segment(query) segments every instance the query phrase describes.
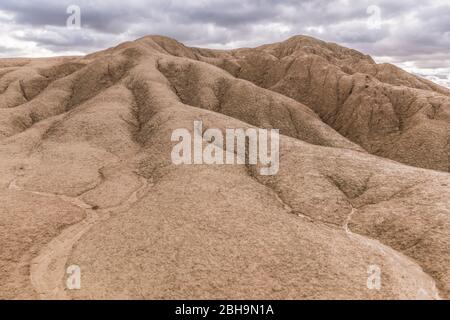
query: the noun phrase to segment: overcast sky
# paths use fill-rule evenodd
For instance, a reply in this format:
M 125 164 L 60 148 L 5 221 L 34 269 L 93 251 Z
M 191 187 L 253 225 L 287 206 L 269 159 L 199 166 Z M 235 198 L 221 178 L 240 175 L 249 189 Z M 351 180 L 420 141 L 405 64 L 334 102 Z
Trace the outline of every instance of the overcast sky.
M 188 45 L 216 48 L 231 48 L 253 46 L 283 40 L 295 34 L 305 34 L 353 48 L 371 55 L 379 62 L 390 62 L 439 83 L 450 87 L 450 0 L 381 0 L 377 1 L 339 0 L 334 1 L 316 0 L 160 0 L 96 0 L 42 0 L 38 1 L 0 0 L 0 57 L 69 55 L 89 53 L 149 34 L 157 34 L 172 37 Z M 74 11 L 68 10 L 71 5 L 79 6 L 81 12 L 80 29 L 67 27 L 67 21 Z M 69 19 L 71 27 L 78 20 Z

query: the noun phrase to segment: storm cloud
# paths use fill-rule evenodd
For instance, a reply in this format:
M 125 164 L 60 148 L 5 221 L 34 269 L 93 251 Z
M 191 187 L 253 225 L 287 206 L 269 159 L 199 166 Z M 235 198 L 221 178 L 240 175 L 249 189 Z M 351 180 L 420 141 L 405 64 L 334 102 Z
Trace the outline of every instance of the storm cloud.
M 353 1 L 349 0 L 326 1 L 322 0 L 256 0 L 252 1 L 232 0 L 157 0 L 99 1 L 76 0 L 66 1 L 54 0 L 32 1 L 2 0 L 0 4 L 0 25 L 3 31 L 0 37 L 0 56 L 44 56 L 88 53 L 150 34 L 167 35 L 189 45 L 216 48 L 229 48 L 261 45 L 265 43 L 280 41 L 297 34 L 305 34 L 353 48 L 374 56 L 377 61 L 394 63 L 410 71 L 422 75 L 442 84 L 450 86 L 450 4 L 448 0 L 402 0 L 398 1 L 386 0 Z M 71 5 L 79 6 L 81 13 L 81 29 L 77 30 L 66 28 L 66 21 L 69 16 L 66 9 Z

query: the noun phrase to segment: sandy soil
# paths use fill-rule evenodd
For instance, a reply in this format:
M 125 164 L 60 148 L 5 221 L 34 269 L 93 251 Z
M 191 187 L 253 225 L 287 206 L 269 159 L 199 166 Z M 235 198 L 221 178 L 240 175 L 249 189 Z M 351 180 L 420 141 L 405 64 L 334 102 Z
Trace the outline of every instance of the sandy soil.
M 450 298 L 450 174 L 450 90 L 412 75 L 390 65 L 376 65 L 370 57 L 344 47 L 303 36 L 256 48 L 225 51 L 187 47 L 172 39 L 152 35 L 83 57 L 0 60 L 0 203 L 0 299 L 446 299 Z M 171 133 L 178 128 L 192 128 L 194 121 L 203 121 L 203 128 L 280 128 L 280 170 L 275 176 L 261 176 L 258 165 L 173 165 Z M 66 267 L 73 265 L 81 267 L 81 290 L 66 289 Z M 381 270 L 381 286 L 377 289 L 367 287 L 369 267 L 375 265 Z M 204 147 L 213 142 L 204 140 Z

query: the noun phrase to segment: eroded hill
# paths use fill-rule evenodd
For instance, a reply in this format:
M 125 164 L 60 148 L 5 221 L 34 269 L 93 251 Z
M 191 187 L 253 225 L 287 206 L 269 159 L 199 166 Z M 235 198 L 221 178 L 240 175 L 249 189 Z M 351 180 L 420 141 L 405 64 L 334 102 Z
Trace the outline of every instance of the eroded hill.
M 201 298 L 266 299 L 385 299 L 448 298 L 450 293 L 450 208 L 449 143 L 449 90 L 386 65 L 376 65 L 370 58 L 355 51 L 305 37 L 295 37 L 285 42 L 247 50 L 219 51 L 187 47 L 171 39 L 153 35 L 84 57 L 44 59 L 0 59 L 0 196 L 4 205 L 0 207 L 0 298 L 60 298 L 197 299 Z M 171 133 L 178 128 L 192 128 L 193 121 L 202 121 L 205 128 L 278 128 L 281 133 L 279 174 L 265 177 L 257 174 L 257 167 L 243 165 L 173 165 Z M 82 272 L 81 290 L 68 290 L 65 286 L 67 266 L 79 265 Z M 380 290 L 367 287 L 369 266 L 379 266 L 381 273 Z

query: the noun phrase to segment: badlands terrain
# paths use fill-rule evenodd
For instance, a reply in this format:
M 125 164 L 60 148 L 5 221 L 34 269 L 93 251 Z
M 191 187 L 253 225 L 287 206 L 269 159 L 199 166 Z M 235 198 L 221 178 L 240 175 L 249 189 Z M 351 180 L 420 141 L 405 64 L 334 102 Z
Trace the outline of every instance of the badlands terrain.
M 187 47 L 171 38 L 150 36 L 83 57 L 0 59 L 0 299 L 450 299 L 450 90 L 386 64 L 376 64 L 371 57 L 344 47 L 300 35 L 284 41 L 255 48 L 223 51 Z M 275 176 L 260 176 L 257 165 L 174 165 L 171 160 L 173 130 L 192 127 L 194 121 L 203 121 L 203 128 L 252 128 L 280 129 L 280 170 Z M 68 290 L 66 268 L 73 265 L 81 267 L 81 289 Z M 368 287 L 368 270 L 374 266 L 380 269 L 380 287 Z

